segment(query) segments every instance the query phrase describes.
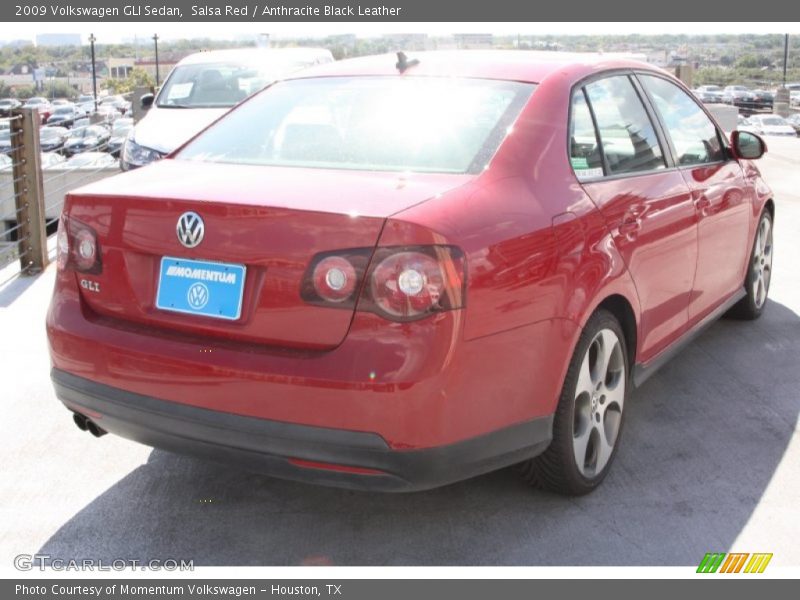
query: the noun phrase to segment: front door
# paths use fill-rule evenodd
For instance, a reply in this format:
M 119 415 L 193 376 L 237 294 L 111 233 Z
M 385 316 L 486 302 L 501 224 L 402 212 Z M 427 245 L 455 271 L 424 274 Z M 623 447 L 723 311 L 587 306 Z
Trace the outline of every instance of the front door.
M 744 285 L 745 271 L 749 250 L 751 198 L 746 195 L 747 188 L 741 167 L 726 148 L 721 134 L 713 122 L 693 98 L 677 85 L 661 77 L 648 75 L 637 75 L 655 105 L 672 147 L 677 165 L 692 193 L 698 225 L 698 253 L 697 266 L 689 309 L 689 318 L 692 323 L 700 320 Z

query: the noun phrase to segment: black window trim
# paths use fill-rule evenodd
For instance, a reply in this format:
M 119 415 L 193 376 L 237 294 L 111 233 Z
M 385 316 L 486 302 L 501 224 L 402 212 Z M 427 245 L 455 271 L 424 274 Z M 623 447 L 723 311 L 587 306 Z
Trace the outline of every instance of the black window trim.
M 568 148 L 567 148 L 569 164 L 572 166 L 572 157 L 571 153 L 572 147 L 572 129 L 573 99 L 579 92 L 589 112 L 596 142 L 600 154 L 603 173 L 604 178 L 610 170 L 607 159 L 603 150 L 602 140 L 599 134 L 596 117 L 592 106 L 589 99 L 584 85 L 574 94 L 570 93 L 570 99 L 567 134 L 568 136 Z M 583 180 L 579 179 L 579 181 L 584 181 L 588 179 L 594 179 L 599 176 L 590 176 Z M 575 174 L 577 179 L 577 172 Z
M 605 154 L 602 150 L 602 144 L 597 145 L 602 155 L 604 175 L 581 178 L 572 170 L 579 183 L 584 184 L 633 177 L 638 177 L 667 172 L 676 168 L 672 163 L 671 152 L 665 152 L 665 141 L 662 137 L 662 132 L 659 126 L 659 122 L 654 120 L 648 109 L 648 105 L 642 97 L 637 86 L 637 82 L 633 78 L 634 70 L 629 68 L 621 68 L 619 69 L 611 69 L 592 74 L 583 78 L 574 84 L 570 90 L 566 149 L 568 162 L 571 156 L 571 150 L 570 135 L 572 123 L 572 99 L 578 90 L 582 92 L 592 115 L 596 138 L 600 139 L 599 132 L 593 108 L 585 87 L 596 81 L 616 76 L 625 76 L 633 88 L 651 122 L 665 163 L 665 167 L 640 171 L 611 174 Z
M 667 135 L 660 117 L 655 109 L 650 96 L 639 81 L 637 75 L 650 75 L 664 79 L 669 82 L 675 83 L 668 75 L 647 69 L 617 68 L 591 74 L 579 80 L 570 88 L 569 101 L 569 110 L 566 134 L 566 148 L 567 160 L 578 182 L 583 185 L 605 181 L 612 181 L 624 178 L 639 177 L 722 164 L 735 160 L 731 152 L 726 136 L 722 134 L 717 122 L 706 108 L 698 103 L 701 109 L 708 116 L 715 128 L 726 154 L 725 160 L 686 166 L 678 165 L 676 154 L 670 139 Z M 595 81 L 618 75 L 628 76 L 642 103 L 652 123 L 667 167 L 644 171 L 610 174 L 600 138 L 594 111 L 585 88 Z M 570 141 L 572 122 L 572 99 L 577 92 L 582 93 L 589 107 L 603 164 L 604 175 L 579 178 L 571 166 L 571 145 Z
M 661 151 L 665 158 L 666 168 L 671 169 L 680 167 L 676 153 L 667 130 L 659 115 L 656 107 L 652 99 L 644 87 L 639 80 L 636 73 L 634 71 L 630 76 L 632 84 L 636 90 L 647 114 L 652 123 L 661 147 Z

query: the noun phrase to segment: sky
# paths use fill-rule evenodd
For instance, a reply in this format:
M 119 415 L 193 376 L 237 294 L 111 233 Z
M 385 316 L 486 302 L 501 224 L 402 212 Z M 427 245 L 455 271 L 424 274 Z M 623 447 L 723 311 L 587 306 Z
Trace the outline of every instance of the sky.
M 0 28 L 0 40 L 31 39 L 42 33 L 81 33 L 85 42 L 90 33 L 94 33 L 100 43 L 118 43 L 135 35 L 148 39 L 155 32 L 162 39 L 199 38 L 230 39 L 236 36 L 269 33 L 272 38 L 293 37 L 319 37 L 342 33 L 352 33 L 365 37 L 391 33 L 426 33 L 434 35 L 445 35 L 459 32 L 488 33 L 499 35 L 525 35 L 548 34 L 557 35 L 616 34 L 636 33 L 646 35 L 666 34 L 755 33 L 779 33 L 800 34 L 800 22 L 786 23 L 604 23 L 485 23 L 315 23 L 311 22 L 289 23 L 264 22 L 260 23 L 228 23 L 222 28 L 211 23 L 186 23 L 150 22 L 128 23 L 90 22 L 83 23 L 47 22 L 26 23 Z

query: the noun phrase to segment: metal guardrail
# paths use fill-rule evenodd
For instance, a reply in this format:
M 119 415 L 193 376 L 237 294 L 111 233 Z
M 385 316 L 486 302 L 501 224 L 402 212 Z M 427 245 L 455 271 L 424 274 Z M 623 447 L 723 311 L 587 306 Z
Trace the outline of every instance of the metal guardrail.
M 9 153 L 12 165 L 0 166 L 0 268 L 18 260 L 20 272 L 33 275 L 48 265 L 47 236 L 55 232 L 66 194 L 77 187 L 120 172 L 116 163 L 104 166 L 66 166 L 62 163 L 43 169 L 39 135 L 41 120 L 37 109 L 17 109 L 11 114 L 10 125 L 11 149 Z M 81 149 L 80 153 L 106 151 L 108 144 L 107 139 L 91 147 Z M 72 135 L 87 127 L 96 126 L 98 122 L 69 130 Z

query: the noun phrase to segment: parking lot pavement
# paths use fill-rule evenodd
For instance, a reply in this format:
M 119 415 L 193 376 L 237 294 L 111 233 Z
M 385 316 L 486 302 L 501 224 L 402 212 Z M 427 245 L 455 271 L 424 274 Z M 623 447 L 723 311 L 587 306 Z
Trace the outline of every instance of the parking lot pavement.
M 800 519 L 796 518 L 800 486 L 798 419 L 800 402 L 800 139 L 769 141 L 771 153 L 760 163 L 776 193 L 775 267 L 769 308 L 759 322 L 719 321 L 637 392 L 627 406 L 627 423 L 616 464 L 601 488 L 587 498 L 567 499 L 528 489 L 511 469 L 428 492 L 404 495 L 368 494 L 286 482 L 148 448 L 108 435 L 99 440 L 79 431 L 52 394 L 43 322 L 53 280 L 53 267 L 36 279 L 20 279 L 0 291 L 2 434 L 2 481 L 0 488 L 0 567 L 10 567 L 13 555 L 39 552 L 66 559 L 193 559 L 196 565 L 294 565 L 299 564 L 410 565 L 508 564 L 513 565 L 696 565 L 707 551 L 773 552 L 772 565 L 800 565 Z

